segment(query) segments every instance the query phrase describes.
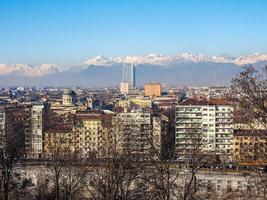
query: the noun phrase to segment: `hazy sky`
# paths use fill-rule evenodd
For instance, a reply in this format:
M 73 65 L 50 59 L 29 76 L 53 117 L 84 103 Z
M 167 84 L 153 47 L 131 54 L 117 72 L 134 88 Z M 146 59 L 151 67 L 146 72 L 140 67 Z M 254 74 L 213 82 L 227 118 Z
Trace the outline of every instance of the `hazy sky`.
M 68 65 L 78 64 L 89 58 L 99 54 L 108 56 L 131 55 L 142 55 L 154 52 L 172 55 L 185 52 L 213 55 L 223 54 L 242 55 L 257 52 L 267 52 L 267 0 L 261 0 L 157 0 L 0 0 L 0 63 L 28 63 L 32 64 L 49 63 Z

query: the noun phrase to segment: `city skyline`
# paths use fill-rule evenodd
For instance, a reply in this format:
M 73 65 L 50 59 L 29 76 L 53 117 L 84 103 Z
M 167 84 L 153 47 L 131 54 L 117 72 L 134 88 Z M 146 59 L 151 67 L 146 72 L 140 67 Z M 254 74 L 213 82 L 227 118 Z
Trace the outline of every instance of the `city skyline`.
M 266 187 L 267 179 L 267 28 L 267 0 L 133 0 L 0 0 L 0 199 L 43 200 L 129 200 L 195 200 L 199 199 L 216 200 L 258 200 L 267 199 Z

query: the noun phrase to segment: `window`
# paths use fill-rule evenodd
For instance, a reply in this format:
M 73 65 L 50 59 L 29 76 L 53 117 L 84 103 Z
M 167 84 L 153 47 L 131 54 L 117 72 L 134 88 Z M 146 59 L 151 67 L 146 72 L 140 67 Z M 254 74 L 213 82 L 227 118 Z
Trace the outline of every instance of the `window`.
M 217 185 L 217 189 L 218 191 L 221 190 L 221 185 Z

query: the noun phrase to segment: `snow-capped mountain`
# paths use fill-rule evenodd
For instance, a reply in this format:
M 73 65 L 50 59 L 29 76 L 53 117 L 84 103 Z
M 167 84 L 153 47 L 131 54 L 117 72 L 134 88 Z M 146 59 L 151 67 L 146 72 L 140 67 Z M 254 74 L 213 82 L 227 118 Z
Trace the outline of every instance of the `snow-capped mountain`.
M 0 75 L 4 76 L 2 75 L 16 74 L 31 77 L 36 77 L 34 76 L 40 77 L 38 76 L 43 76 L 54 73 L 61 72 L 62 70 L 60 66 L 52 64 L 44 64 L 36 66 L 34 66 L 27 64 L 0 64 Z
M 138 65 L 142 64 L 142 65 L 146 64 L 157 65 L 167 65 L 179 63 L 191 63 L 189 62 L 196 63 L 206 62 L 223 63 L 229 63 L 239 65 L 253 64 L 258 62 L 267 61 L 267 54 L 263 54 L 257 53 L 245 56 L 241 56 L 235 57 L 225 55 L 217 56 L 208 56 L 200 54 L 196 54 L 186 53 L 181 54 L 172 56 L 166 56 L 161 54 L 157 54 L 153 53 L 145 56 L 128 56 L 112 57 L 98 56 L 94 58 L 91 58 L 84 62 L 85 65 L 104 66 L 112 66 L 113 64 L 132 63 Z
M 111 58 L 100 55 L 97 56 L 88 60 L 83 63 L 86 65 L 92 65 L 99 66 L 103 66 L 107 67 L 108 66 L 112 66 L 113 62 L 113 60 Z
M 231 79 L 242 69 L 241 66 L 252 64 L 256 67 L 264 66 L 267 62 L 267 54 L 263 54 L 257 53 L 249 55 L 235 57 L 226 55 L 216 56 L 208 56 L 200 54 L 196 54 L 186 53 L 172 56 L 152 53 L 144 56 L 123 56 L 113 57 L 99 56 L 89 59 L 83 63 L 72 67 L 66 67 L 53 64 L 44 64 L 36 66 L 25 64 L 0 64 L 0 86 L 32 85 L 55 86 L 114 86 L 118 85 L 122 78 L 122 63 L 134 63 L 136 66 L 136 71 L 137 85 L 142 85 L 146 82 L 151 81 L 159 81 L 171 85 L 202 85 L 225 84 L 229 84 Z

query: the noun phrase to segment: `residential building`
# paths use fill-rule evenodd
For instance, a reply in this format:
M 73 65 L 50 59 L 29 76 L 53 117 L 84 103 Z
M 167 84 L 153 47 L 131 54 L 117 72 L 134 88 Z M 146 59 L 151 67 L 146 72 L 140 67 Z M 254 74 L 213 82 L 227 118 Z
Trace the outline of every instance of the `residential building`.
M 118 145 L 117 149 L 121 152 L 131 152 L 139 155 L 146 154 L 150 153 L 151 149 L 152 133 L 152 125 L 151 114 L 141 110 L 134 110 L 128 111 L 126 108 L 125 111 L 121 113 L 118 113 L 114 119 L 113 124 L 113 129 L 114 129 L 113 133 L 116 138 Z
M 175 110 L 175 106 L 176 104 L 179 100 L 174 96 L 162 96 L 160 97 L 156 97 L 153 99 L 153 103 L 157 108 L 165 110 Z
M 171 125 L 171 121 L 172 119 L 168 115 L 160 113 L 156 116 L 153 116 L 153 150 L 156 150 L 156 155 L 163 159 L 169 159 L 172 157 L 174 146 L 174 139 L 175 141 L 174 134 L 174 128 L 172 129 Z
M 53 113 L 51 114 L 50 114 L 48 123 L 45 130 L 44 129 L 43 144 L 43 150 L 44 156 L 49 156 L 56 152 L 53 151 L 68 152 L 75 152 L 77 149 L 77 139 L 75 134 L 73 134 L 74 124 L 73 115 L 64 116 L 56 114 L 57 113 Z
M 208 100 L 206 99 L 189 99 L 176 106 L 176 150 L 185 152 L 190 150 L 195 144 L 193 140 L 197 141 L 201 145 L 201 149 L 207 152 L 212 152 L 222 156 L 229 161 L 231 160 L 232 150 L 233 128 L 232 117 L 233 107 L 227 100 L 219 99 Z
M 131 90 L 131 86 L 130 83 L 126 82 L 121 82 L 120 85 L 120 92 L 123 94 L 129 94 Z
M 31 137 L 31 142 L 32 148 L 31 146 L 33 156 L 36 157 L 40 157 L 43 152 L 43 136 L 44 110 L 44 105 L 33 105 L 31 111 L 31 127 L 32 125 L 31 132 L 32 130 Z
M 79 148 L 81 153 L 85 156 L 89 156 L 90 153 L 98 153 L 96 152 L 100 151 L 102 134 L 102 122 L 101 115 L 97 114 L 83 113 L 77 113 L 75 116 L 75 133 L 79 139 Z
M 29 104 L 21 104 L 17 105 L 11 105 L 5 106 L 0 108 L 0 148 L 4 148 L 7 150 L 14 151 L 18 154 L 22 156 L 28 156 L 31 152 L 31 105 Z
M 236 129 L 238 130 L 234 130 L 233 141 L 233 159 L 236 164 L 241 165 L 249 166 L 262 165 L 266 165 L 267 163 L 267 155 L 266 157 L 267 149 L 267 139 L 266 130 L 262 130 L 240 129 Z
M 105 155 L 109 153 L 108 151 L 110 146 L 111 141 L 110 140 L 110 136 L 112 132 L 112 120 L 113 114 L 97 113 L 92 113 L 84 111 L 80 111 L 75 114 L 75 126 L 72 133 L 76 136 L 77 152 L 81 153 L 84 157 L 88 157 L 90 155 Z
M 6 148 L 6 129 L 7 125 L 6 114 L 4 107 L 0 107 L 0 149 L 2 149 Z
M 152 108 L 152 100 L 148 98 L 139 97 L 133 98 L 129 99 L 130 103 L 131 101 L 131 105 L 135 106 L 135 105 L 140 107 L 141 108 Z
M 145 84 L 144 88 L 145 92 L 145 96 L 152 97 L 157 97 L 161 96 L 161 84 L 159 83 L 154 83 L 150 82 L 150 83 Z
M 229 97 L 230 92 L 230 88 L 226 86 L 213 86 L 209 88 L 209 98 L 217 98 L 215 99 L 221 98 L 225 98 Z

